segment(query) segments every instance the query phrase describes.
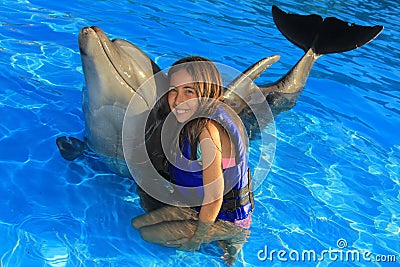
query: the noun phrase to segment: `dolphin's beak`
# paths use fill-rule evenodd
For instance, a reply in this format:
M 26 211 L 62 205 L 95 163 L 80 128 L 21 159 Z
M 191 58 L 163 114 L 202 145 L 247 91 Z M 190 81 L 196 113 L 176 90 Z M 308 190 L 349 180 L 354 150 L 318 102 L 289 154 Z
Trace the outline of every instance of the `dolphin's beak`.
M 78 41 L 79 47 L 81 54 L 86 55 L 90 55 L 91 53 L 91 47 L 98 46 L 103 46 L 103 50 L 106 47 L 110 48 L 112 46 L 112 42 L 110 41 L 106 35 L 99 27 L 95 26 L 90 26 L 92 27 L 86 27 L 82 28 L 79 34 Z
M 89 40 L 91 40 L 92 39 L 88 36 L 95 36 L 96 34 L 94 30 L 90 27 L 85 27 L 83 28 L 82 28 L 79 34 L 78 41 L 80 52 L 83 55 L 88 55 Z

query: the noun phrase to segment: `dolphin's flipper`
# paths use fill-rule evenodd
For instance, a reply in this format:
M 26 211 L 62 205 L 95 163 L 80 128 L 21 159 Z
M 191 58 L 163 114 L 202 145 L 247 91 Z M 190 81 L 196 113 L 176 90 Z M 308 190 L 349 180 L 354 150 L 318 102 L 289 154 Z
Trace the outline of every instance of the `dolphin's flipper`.
M 66 136 L 63 136 L 56 139 L 56 143 L 63 158 L 69 161 L 72 161 L 81 155 L 82 155 L 86 147 L 84 142 L 76 138 L 72 137 L 67 138 Z
M 260 60 L 251 66 L 247 69 L 241 74 L 232 81 L 227 87 L 227 89 L 224 93 L 224 98 L 225 102 L 229 104 L 237 113 L 240 113 L 246 105 L 242 99 L 247 99 L 252 93 L 253 81 L 259 77 L 261 73 L 265 71 L 269 67 L 280 59 L 280 55 L 272 55 L 274 56 L 267 57 Z
M 307 15 L 289 14 L 283 11 L 274 5 L 272 9 L 273 18 L 276 25 L 280 32 L 290 41 L 307 52 L 311 47 L 316 54 L 326 54 L 343 52 L 355 49 L 364 45 L 373 40 L 383 30 L 383 26 L 362 26 L 354 24 L 350 25 L 346 22 L 333 17 L 329 17 L 324 19 L 318 15 Z

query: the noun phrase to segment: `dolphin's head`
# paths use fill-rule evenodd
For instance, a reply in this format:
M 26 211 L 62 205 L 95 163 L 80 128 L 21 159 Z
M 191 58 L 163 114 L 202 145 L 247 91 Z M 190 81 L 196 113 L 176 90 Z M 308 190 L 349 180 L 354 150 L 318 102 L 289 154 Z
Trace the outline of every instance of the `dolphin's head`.
M 149 58 L 137 47 L 129 42 L 118 39 L 110 40 L 99 27 L 93 26 L 81 29 L 78 39 L 82 62 L 83 69 L 85 76 L 87 95 L 90 109 L 95 109 L 105 105 L 116 105 L 125 109 L 133 95 L 143 83 L 153 76 L 159 70 L 153 61 Z M 146 90 L 139 93 L 146 103 L 152 102 L 156 95 L 156 91 Z
M 83 92 L 83 111 L 85 116 L 86 130 L 86 145 L 94 151 L 111 159 L 123 159 L 122 144 L 122 127 L 125 114 L 129 103 L 133 97 L 136 114 L 140 114 L 151 109 L 157 95 L 155 78 L 164 77 L 159 75 L 154 76 L 159 70 L 156 64 L 137 47 L 129 42 L 118 39 L 110 40 L 99 27 L 84 27 L 80 32 L 78 40 L 86 86 Z M 119 169 L 120 163 L 110 162 L 106 164 L 113 169 Z M 133 125 L 138 129 L 144 125 Z

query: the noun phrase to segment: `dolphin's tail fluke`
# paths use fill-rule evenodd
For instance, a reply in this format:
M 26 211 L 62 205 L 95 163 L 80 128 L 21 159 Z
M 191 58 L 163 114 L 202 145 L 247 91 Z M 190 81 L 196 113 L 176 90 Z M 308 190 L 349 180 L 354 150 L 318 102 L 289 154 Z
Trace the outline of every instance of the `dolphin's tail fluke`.
M 86 146 L 84 142 L 80 140 L 73 137 L 69 137 L 68 140 L 66 136 L 63 136 L 56 139 L 56 143 L 63 158 L 69 161 L 71 161 L 82 155 L 86 148 Z
M 362 26 L 354 24 L 349 24 L 346 22 L 333 17 L 329 17 L 324 19 L 320 16 L 315 14 L 309 15 L 288 14 L 277 7 L 273 5 L 272 11 L 274 22 L 281 33 L 290 41 L 307 52 L 311 47 L 316 54 L 326 54 L 343 52 L 355 49 L 364 45 L 373 40 L 383 30 L 383 26 Z

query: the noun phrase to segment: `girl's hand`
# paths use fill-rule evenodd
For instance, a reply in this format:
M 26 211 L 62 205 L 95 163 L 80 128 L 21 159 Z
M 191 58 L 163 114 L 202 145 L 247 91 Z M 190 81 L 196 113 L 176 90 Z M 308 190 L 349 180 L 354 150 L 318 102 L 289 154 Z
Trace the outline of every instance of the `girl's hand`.
M 213 222 L 205 222 L 200 219 L 199 218 L 198 223 L 196 229 L 193 236 L 190 238 L 183 238 L 179 240 L 175 241 L 172 241 L 175 246 L 175 243 L 178 247 L 178 249 L 182 250 L 195 251 L 199 249 L 201 244 L 208 239 L 207 238 L 208 234 L 213 224 Z M 178 246 L 180 242 L 181 246 Z

